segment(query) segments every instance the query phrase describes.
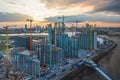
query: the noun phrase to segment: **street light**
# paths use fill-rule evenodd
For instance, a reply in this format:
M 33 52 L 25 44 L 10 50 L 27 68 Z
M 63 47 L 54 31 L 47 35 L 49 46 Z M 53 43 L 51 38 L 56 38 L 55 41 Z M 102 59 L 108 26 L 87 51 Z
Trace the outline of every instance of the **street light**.
M 26 21 L 30 22 L 30 51 L 32 51 L 32 24 L 33 20 L 31 19 L 26 19 Z

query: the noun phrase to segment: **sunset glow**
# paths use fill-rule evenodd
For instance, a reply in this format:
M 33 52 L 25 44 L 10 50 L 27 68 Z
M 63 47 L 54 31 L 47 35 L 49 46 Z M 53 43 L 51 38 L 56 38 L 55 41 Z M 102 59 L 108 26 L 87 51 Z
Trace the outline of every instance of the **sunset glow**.
M 93 0 L 85 0 L 81 1 L 77 0 L 73 1 L 75 0 L 50 0 L 52 1 L 46 0 L 12 0 L 13 1 L 7 0 L 0 0 L 0 19 L 1 17 L 0 23 L 0 27 L 1 27 L 7 24 L 8 25 L 18 25 L 26 23 L 25 20 L 27 18 L 32 18 L 36 24 L 36 20 L 37 21 L 43 21 L 48 20 L 48 18 L 60 16 L 64 15 L 65 16 L 79 16 L 84 15 L 83 17 L 79 17 L 82 21 L 87 22 L 87 21 L 93 24 L 96 24 L 102 26 L 116 26 L 116 27 L 120 25 L 119 23 L 120 21 L 120 17 L 119 13 L 116 9 L 112 9 L 112 5 L 114 8 L 119 5 L 116 5 L 116 6 L 112 4 L 110 4 L 114 1 L 114 4 L 116 4 L 120 2 L 118 2 L 116 3 L 114 0 L 107 0 L 103 1 Z M 114 18 L 115 20 L 113 23 L 113 17 L 116 15 L 117 15 L 117 18 Z M 97 18 L 91 18 L 95 16 L 93 15 L 97 15 L 99 17 Z M 74 18 L 73 22 L 74 21 L 79 18 Z M 43 23 L 37 22 L 37 23 L 42 24 L 43 26 Z M 81 19 L 83 18 L 86 18 L 86 20 Z M 111 6 L 111 8 L 108 7 Z M 20 16 L 20 17 L 17 16 L 21 15 Z M 111 16 L 111 17 L 109 16 L 110 14 Z M 108 6 L 105 6 L 106 5 Z M 16 23 L 13 23 L 14 22 Z

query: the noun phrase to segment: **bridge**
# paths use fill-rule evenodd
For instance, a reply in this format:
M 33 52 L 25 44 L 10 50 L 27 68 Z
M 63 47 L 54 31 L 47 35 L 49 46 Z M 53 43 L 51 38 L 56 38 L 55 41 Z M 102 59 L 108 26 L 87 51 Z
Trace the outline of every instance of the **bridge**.
M 87 58 L 83 59 L 79 64 L 78 62 L 79 66 L 80 66 L 84 64 L 85 65 L 92 68 L 93 69 L 105 80 L 111 80 L 113 79 L 109 77 L 105 72 L 101 70 L 99 66 L 93 61 L 91 60 L 91 56 L 90 58 Z

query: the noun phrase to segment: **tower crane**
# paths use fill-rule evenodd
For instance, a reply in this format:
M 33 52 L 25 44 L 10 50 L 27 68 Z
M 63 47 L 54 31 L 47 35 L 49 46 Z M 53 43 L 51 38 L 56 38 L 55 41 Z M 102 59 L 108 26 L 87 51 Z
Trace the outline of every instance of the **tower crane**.
M 78 26 L 79 28 L 79 23 L 83 21 L 76 20 L 75 23 L 76 21 L 76 33 L 77 31 Z
M 9 55 L 8 54 L 8 26 L 4 27 L 6 31 L 6 78 L 9 78 L 8 74 L 9 72 L 9 63 L 8 59 Z
M 32 24 L 33 20 L 31 19 L 27 19 L 25 20 L 30 22 L 30 51 L 32 51 Z
M 9 55 L 9 48 L 8 43 L 9 45 L 9 39 L 8 34 L 9 32 L 8 27 L 11 27 L 9 26 L 5 26 L 4 29 L 5 27 L 6 37 L 6 78 L 9 78 L 9 59 L 8 61 Z M 13 26 L 16 27 L 16 26 L 17 25 Z

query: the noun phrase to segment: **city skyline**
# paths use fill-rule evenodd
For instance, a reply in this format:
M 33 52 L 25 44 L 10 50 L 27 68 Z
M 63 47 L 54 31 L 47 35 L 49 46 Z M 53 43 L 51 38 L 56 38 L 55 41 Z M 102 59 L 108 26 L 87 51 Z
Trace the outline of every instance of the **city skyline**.
M 81 21 L 84 23 L 89 22 L 87 23 L 95 24 L 103 26 L 116 26 L 116 27 L 120 25 L 119 23 L 120 21 L 120 11 L 119 9 L 120 5 L 120 1 L 118 0 L 99 0 L 101 1 L 95 0 L 60 0 L 31 0 L 27 1 L 21 0 L 11 0 L 13 1 L 7 0 L 0 0 L 1 3 L 0 4 L 1 5 L 0 10 L 0 27 L 6 25 L 13 25 L 26 24 L 26 21 L 24 21 L 28 18 L 33 19 L 36 24 L 41 24 L 40 20 L 41 21 L 51 21 L 49 22 L 57 21 L 61 21 L 57 19 L 57 16 L 66 16 L 68 17 L 64 19 L 67 21 L 71 21 L 75 22 L 77 20 Z

